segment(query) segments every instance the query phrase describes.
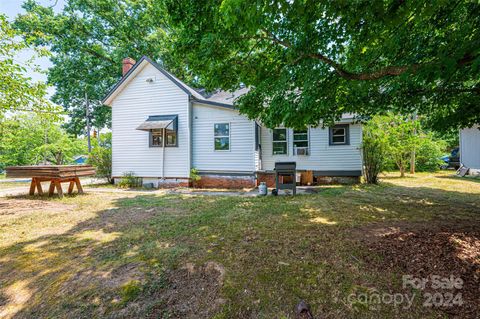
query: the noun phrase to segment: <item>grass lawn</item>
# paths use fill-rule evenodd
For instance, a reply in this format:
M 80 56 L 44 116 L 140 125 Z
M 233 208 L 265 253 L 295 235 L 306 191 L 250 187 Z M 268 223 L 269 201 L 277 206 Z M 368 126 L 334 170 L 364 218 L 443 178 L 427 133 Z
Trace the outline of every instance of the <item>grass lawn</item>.
M 0 318 L 295 318 L 295 307 L 301 299 L 310 305 L 315 318 L 433 318 L 454 316 L 475 318 L 478 310 L 478 280 L 480 273 L 480 183 L 476 180 L 454 178 L 445 172 L 402 178 L 389 174 L 382 179 L 381 185 L 325 186 L 317 194 L 283 197 L 239 197 L 143 194 L 106 192 L 54 199 L 23 196 L 0 199 Z M 431 274 L 460 276 L 463 280 L 464 306 L 426 307 L 423 292 L 402 286 L 402 274 L 423 278 Z M 411 306 L 380 303 L 359 297 L 396 293 L 415 296 Z

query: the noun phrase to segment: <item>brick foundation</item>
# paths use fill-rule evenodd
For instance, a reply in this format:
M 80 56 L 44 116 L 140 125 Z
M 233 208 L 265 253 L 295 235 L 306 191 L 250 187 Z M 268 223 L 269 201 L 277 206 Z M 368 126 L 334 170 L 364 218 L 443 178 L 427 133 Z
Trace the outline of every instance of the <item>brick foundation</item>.
M 336 177 L 324 176 L 318 176 L 314 178 L 313 186 L 314 185 L 337 184 L 355 184 L 360 183 L 360 176 L 340 176 Z M 275 186 L 275 173 L 267 172 L 257 172 L 257 186 L 262 182 L 266 183 L 267 187 L 274 188 Z
M 260 185 L 261 182 L 265 182 L 268 188 L 269 187 L 275 187 L 275 175 L 274 173 L 258 172 L 257 175 L 257 186 Z
M 202 175 L 200 180 L 196 182 L 194 186 L 197 188 L 221 188 L 232 189 L 251 188 L 255 187 L 255 176 L 235 176 L 213 175 Z

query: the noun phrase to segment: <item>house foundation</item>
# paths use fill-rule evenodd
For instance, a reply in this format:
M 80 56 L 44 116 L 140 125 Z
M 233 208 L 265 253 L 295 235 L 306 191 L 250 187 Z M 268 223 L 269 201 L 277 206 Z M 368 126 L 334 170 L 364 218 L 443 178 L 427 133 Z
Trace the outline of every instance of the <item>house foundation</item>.
M 224 175 L 213 175 L 201 174 L 201 180 L 194 182 L 194 187 L 201 188 L 220 188 L 233 189 L 252 188 L 256 186 L 255 181 L 255 176 L 251 175 L 244 176 Z
M 297 182 L 299 181 L 298 185 L 303 186 L 317 185 L 340 184 L 348 185 L 349 184 L 356 184 L 361 182 L 361 176 L 359 173 L 355 172 L 350 173 L 352 176 L 325 176 L 313 171 L 303 171 L 298 173 L 300 178 Z M 275 187 L 275 172 L 257 172 L 257 187 L 262 182 L 266 183 L 267 187 Z M 340 175 L 343 173 L 337 173 Z M 330 175 L 330 173 L 325 174 Z

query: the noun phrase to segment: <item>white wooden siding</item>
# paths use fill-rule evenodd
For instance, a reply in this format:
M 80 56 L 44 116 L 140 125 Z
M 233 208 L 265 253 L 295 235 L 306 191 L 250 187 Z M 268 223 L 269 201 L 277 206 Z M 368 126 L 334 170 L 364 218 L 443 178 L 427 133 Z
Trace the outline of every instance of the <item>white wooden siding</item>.
M 149 148 L 149 133 L 135 129 L 151 115 L 165 115 L 178 114 L 178 147 L 168 147 L 164 149 L 165 155 L 164 177 L 188 177 L 190 169 L 190 159 L 189 104 L 188 95 L 150 64 L 147 64 L 115 98 L 112 103 L 112 174 L 117 177 L 122 176 L 124 172 L 134 172 L 137 176 L 146 177 L 162 177 L 162 154 L 163 148 Z M 150 83 L 145 80 L 152 77 L 155 81 Z
M 350 145 L 337 145 L 333 146 L 329 145 L 329 128 L 309 128 L 309 155 L 305 156 L 293 156 L 293 130 L 287 128 L 287 133 L 288 155 L 273 155 L 272 148 L 272 130 L 262 127 L 261 134 L 262 160 L 262 170 L 273 170 L 275 162 L 280 161 L 296 161 L 298 170 L 326 170 L 330 171 L 345 170 L 362 170 L 362 161 L 360 147 L 362 136 L 361 124 L 350 124 L 349 132 L 350 136 Z
M 193 103 L 192 122 L 192 166 L 200 171 L 237 172 L 254 172 L 255 168 L 254 147 L 255 147 L 254 122 L 241 115 L 236 111 L 219 107 Z M 214 123 L 230 123 L 230 151 L 214 151 Z
M 461 130 L 460 135 L 460 152 L 461 160 L 462 164 L 469 168 L 480 169 L 480 130 L 478 129 L 480 126 L 477 125 L 471 128 Z

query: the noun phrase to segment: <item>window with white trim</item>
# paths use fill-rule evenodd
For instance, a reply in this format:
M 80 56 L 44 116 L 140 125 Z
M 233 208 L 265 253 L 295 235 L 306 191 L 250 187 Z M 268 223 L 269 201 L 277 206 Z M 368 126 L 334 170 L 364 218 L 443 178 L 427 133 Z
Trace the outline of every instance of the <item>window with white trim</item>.
M 230 150 L 230 124 L 228 123 L 215 123 L 214 126 L 214 147 L 215 151 L 226 151 Z
M 305 130 L 294 130 L 293 133 L 293 154 L 296 155 L 309 155 L 309 134 L 308 129 L 303 129 Z
M 285 128 L 275 128 L 277 129 L 273 129 L 273 146 L 272 144 L 273 151 L 273 155 L 286 155 L 288 146 L 287 145 L 287 129 Z
M 349 125 L 347 124 L 339 124 L 332 127 L 330 127 L 329 134 L 329 144 L 332 145 L 348 145 L 349 143 Z

